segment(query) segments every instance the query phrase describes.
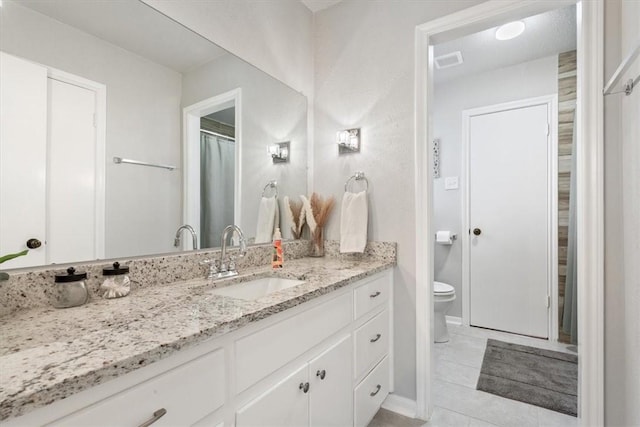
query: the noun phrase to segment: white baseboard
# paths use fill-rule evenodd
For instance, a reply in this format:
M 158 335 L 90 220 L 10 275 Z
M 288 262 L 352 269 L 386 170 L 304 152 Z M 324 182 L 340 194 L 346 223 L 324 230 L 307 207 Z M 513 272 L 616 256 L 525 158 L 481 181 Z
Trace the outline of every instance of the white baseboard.
M 392 393 L 388 395 L 382 405 L 382 408 L 410 418 L 416 418 L 416 401 L 397 395 Z
M 446 315 L 445 318 L 446 318 L 446 322 L 450 324 L 458 325 L 458 326 L 462 325 L 462 319 L 461 317 L 453 316 Z

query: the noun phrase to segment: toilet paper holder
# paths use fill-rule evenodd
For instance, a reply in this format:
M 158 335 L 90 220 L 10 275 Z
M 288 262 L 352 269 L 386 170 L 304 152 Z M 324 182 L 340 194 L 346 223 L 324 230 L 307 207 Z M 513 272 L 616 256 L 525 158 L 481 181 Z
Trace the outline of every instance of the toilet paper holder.
M 450 235 L 451 240 L 453 241 L 457 240 L 457 234 L 454 233 Z M 434 238 L 437 239 L 437 233 L 434 233 Z

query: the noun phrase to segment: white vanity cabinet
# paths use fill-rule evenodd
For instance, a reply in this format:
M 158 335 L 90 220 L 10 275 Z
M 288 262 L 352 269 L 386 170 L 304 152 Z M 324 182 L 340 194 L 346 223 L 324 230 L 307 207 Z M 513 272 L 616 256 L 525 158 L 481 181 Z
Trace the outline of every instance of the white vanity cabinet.
M 391 270 L 355 283 L 330 300 L 238 340 L 236 346 L 238 392 L 246 390 L 243 395 L 250 395 L 249 400 L 242 401 L 234 419 L 236 427 L 293 426 L 363 426 L 369 423 L 393 387 L 391 371 L 392 347 L 391 323 L 392 303 Z M 275 385 L 246 387 L 249 382 L 256 383 L 258 379 L 264 377 L 266 366 L 272 371 Z M 324 344 L 311 350 L 303 360 L 285 365 L 286 361 L 321 341 L 322 337 L 329 337 Z M 282 373 L 275 372 L 279 366 L 285 366 Z
M 351 336 L 347 334 L 337 343 L 310 361 L 306 363 L 258 397 L 238 410 L 236 416 L 236 427 L 263 426 L 294 427 L 311 426 L 347 426 L 352 424 L 352 407 L 351 356 L 352 351 Z
M 89 426 L 95 425 L 140 426 L 262 426 L 293 427 L 364 426 L 371 420 L 388 394 L 393 391 L 392 286 L 392 270 L 387 270 L 230 332 L 175 353 L 171 356 L 13 419 L 3 421 L 3 427 L 30 425 Z
M 390 274 L 381 274 L 373 277 L 356 286 L 354 290 L 354 314 L 355 318 L 354 343 L 354 376 L 355 380 L 354 393 L 354 418 L 353 425 L 357 427 L 366 426 L 376 414 L 386 397 L 393 389 L 392 364 L 393 353 L 392 320 L 392 291 Z
M 164 426 L 191 425 L 223 406 L 225 401 L 225 369 L 223 349 L 219 349 L 177 367 L 80 410 L 53 423 L 54 426 L 139 426 L 149 423 L 159 427 Z

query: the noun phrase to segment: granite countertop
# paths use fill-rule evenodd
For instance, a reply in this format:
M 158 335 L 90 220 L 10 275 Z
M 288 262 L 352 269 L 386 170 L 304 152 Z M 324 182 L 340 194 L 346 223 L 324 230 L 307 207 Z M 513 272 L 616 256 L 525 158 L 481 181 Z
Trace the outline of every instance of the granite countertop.
M 394 262 L 387 259 L 342 260 L 333 258 L 304 258 L 289 261 L 282 270 L 274 271 L 269 267 L 252 268 L 240 272 L 241 276 L 212 283 L 202 279 L 134 289 L 128 297 L 110 300 L 96 299 L 83 306 L 60 310 L 46 306 L 18 312 L 0 319 L 0 420 L 18 416 L 164 358 L 181 349 L 230 332 L 243 326 L 313 299 L 393 266 Z M 305 280 L 304 284 L 279 291 L 252 302 L 211 294 L 213 287 L 269 276 L 291 278 Z

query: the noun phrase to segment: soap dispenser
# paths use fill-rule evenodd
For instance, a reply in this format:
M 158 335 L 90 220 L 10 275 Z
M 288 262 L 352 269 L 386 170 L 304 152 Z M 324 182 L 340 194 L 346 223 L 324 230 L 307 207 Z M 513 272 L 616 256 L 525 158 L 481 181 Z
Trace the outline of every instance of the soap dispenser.
M 280 228 L 276 228 L 276 230 L 273 236 L 273 246 L 272 265 L 272 269 L 283 268 L 283 257 L 282 238 Z
M 130 292 L 130 280 L 128 276 L 129 270 L 129 266 L 121 266 L 118 262 L 114 262 L 112 266 L 103 269 L 103 276 L 105 276 L 104 282 L 100 285 L 100 293 L 104 298 L 109 299 L 117 298 L 127 296 Z

